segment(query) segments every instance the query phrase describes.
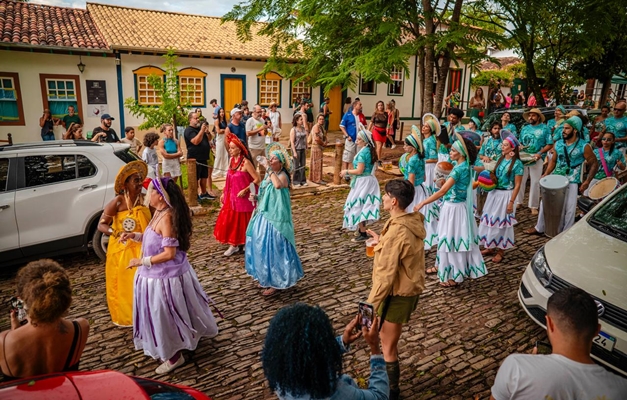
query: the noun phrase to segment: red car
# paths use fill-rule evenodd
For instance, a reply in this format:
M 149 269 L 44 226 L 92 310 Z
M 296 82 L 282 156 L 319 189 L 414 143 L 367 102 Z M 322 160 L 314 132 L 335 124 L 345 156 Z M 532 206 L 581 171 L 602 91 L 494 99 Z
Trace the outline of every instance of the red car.
M 186 386 L 170 384 L 158 381 L 126 375 L 119 372 L 108 370 L 99 371 L 56 373 L 11 381 L 0 385 L 0 399 L 25 400 L 76 400 L 87 399 L 91 400 L 136 399 L 199 400 L 212 400 L 199 391 Z

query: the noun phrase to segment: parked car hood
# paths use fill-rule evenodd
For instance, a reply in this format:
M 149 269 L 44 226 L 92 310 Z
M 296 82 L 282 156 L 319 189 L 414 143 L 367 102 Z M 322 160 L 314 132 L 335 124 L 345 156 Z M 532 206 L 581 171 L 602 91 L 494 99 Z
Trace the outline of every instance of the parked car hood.
M 588 218 L 584 218 L 569 229 L 548 242 L 545 246 L 545 253 L 548 264 L 553 273 L 573 285 L 578 287 L 595 296 L 621 308 L 627 309 L 627 291 L 624 286 L 627 281 L 627 242 L 615 238 L 596 229 L 587 222 Z

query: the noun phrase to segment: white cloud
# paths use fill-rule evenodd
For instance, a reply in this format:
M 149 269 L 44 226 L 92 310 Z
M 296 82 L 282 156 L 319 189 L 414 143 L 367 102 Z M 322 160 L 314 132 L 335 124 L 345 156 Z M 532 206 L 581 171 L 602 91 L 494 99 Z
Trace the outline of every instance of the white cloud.
M 185 0 L 156 2 L 152 0 L 97 0 L 93 2 L 104 4 L 125 6 L 128 7 L 187 13 L 220 17 L 232 9 L 234 5 L 240 2 L 240 0 Z M 32 3 L 44 4 L 48 5 L 77 8 L 86 8 L 86 1 L 78 0 L 33 0 Z

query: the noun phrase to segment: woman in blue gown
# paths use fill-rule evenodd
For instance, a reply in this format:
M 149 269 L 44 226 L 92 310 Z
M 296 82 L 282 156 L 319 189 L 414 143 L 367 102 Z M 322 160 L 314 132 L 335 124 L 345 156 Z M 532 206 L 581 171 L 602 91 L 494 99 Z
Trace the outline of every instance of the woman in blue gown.
M 292 159 L 283 145 L 276 142 L 267 146 L 266 155 L 269 166 L 265 178 L 260 186 L 257 206 L 248 226 L 246 234 L 245 259 L 245 268 L 247 273 L 259 282 L 260 287 L 266 288 L 261 294 L 268 296 L 275 294 L 277 290 L 291 287 L 304 276 L 302 265 L 295 248 L 295 240 L 289 188 L 290 184 L 290 176 L 293 168 Z

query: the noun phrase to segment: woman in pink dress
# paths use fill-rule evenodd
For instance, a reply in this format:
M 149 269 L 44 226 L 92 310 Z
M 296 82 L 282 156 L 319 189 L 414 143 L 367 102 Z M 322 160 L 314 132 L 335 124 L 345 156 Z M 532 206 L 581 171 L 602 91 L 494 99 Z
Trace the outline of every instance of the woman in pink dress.
M 234 134 L 229 133 L 226 138 L 230 158 L 225 187 L 221 197 L 222 207 L 219 214 L 214 231 L 214 236 L 219 242 L 231 245 L 223 255 L 230 256 L 238 252 L 246 241 L 246 230 L 254 209 L 254 204 L 249 200 L 250 184 L 254 182 L 255 186 L 259 185 L 260 177 L 253 165 L 251 157 L 247 148 Z

